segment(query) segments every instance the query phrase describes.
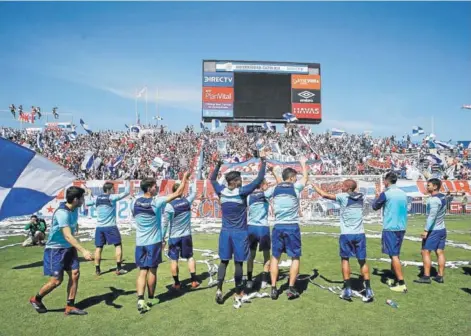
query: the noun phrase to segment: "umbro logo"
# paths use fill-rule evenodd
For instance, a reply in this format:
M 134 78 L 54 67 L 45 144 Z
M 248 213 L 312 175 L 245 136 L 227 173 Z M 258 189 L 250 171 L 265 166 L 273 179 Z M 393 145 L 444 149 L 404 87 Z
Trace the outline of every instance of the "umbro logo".
M 298 96 L 303 97 L 301 98 L 307 99 L 312 97 L 316 95 L 315 94 L 309 91 L 305 91 L 298 93 Z

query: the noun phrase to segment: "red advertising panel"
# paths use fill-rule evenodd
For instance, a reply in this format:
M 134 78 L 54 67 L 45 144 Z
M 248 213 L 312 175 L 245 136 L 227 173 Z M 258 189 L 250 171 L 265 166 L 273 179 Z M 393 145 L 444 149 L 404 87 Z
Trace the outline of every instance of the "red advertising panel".
M 292 112 L 296 118 L 301 119 L 322 119 L 322 117 L 321 104 L 315 104 L 297 103 L 293 103 L 292 106 Z
M 231 87 L 203 87 L 203 94 L 202 98 L 203 102 L 208 103 L 206 102 L 217 103 L 233 103 L 234 99 L 234 89 Z

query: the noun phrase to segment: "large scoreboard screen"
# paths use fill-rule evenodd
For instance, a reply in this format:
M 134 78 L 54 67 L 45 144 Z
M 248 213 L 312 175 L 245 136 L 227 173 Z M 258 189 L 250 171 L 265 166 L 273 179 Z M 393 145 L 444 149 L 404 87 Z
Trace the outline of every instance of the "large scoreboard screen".
M 297 117 L 299 123 L 310 124 L 319 124 L 322 119 L 321 96 L 321 80 L 320 63 L 305 63 L 245 61 L 203 60 L 202 111 L 203 121 L 210 121 L 214 119 L 236 122 L 284 122 L 283 114 L 289 112 Z

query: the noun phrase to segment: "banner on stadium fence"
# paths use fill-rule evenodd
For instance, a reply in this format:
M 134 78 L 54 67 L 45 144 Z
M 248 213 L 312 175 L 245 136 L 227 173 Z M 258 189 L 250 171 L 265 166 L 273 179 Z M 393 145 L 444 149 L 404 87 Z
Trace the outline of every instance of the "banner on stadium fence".
M 378 160 L 374 159 L 371 159 L 367 161 L 367 165 L 372 168 L 378 169 L 389 170 L 392 168 L 391 162 L 382 162 Z
M 221 218 L 220 203 L 209 180 L 196 180 L 196 191 L 197 197 L 192 206 L 192 218 Z M 399 180 L 397 185 L 409 195 L 409 213 L 425 213 L 425 204 L 423 196 L 425 192 L 425 181 L 403 181 Z M 300 196 L 300 213 L 311 211 L 312 202 L 316 201 L 325 211 L 338 209 L 337 205 L 333 202 L 320 199 L 318 194 L 308 185 L 302 192 Z M 130 180 L 131 196 L 117 203 L 117 215 L 118 221 L 127 221 L 132 219 L 131 208 L 131 198 L 142 194 L 140 187 L 140 180 Z M 358 176 L 344 176 L 358 181 L 358 190 L 365 195 L 367 200 L 371 201 L 380 190 L 380 180 L 374 180 Z M 465 191 L 470 196 L 470 181 L 445 181 L 441 192 L 449 191 L 460 194 Z M 65 187 L 55 199 L 45 205 L 37 214 L 46 218 L 50 218 L 61 202 L 65 201 Z M 313 177 L 313 181 L 318 184 L 326 191 L 333 194 L 341 192 L 342 185 L 337 176 L 331 176 L 338 180 L 323 180 Z M 105 180 L 90 180 L 88 181 L 76 181 L 72 184 L 79 187 L 86 185 L 95 196 L 102 194 L 102 190 Z M 172 193 L 172 188 L 175 182 L 174 180 L 158 180 L 159 190 L 159 195 L 164 196 Z M 94 206 L 90 207 L 83 206 L 80 210 L 80 216 L 96 218 L 96 211 Z M 455 200 L 450 205 L 450 213 L 462 213 L 461 201 Z M 124 192 L 126 181 L 111 181 L 114 185 L 114 193 Z M 251 173 L 243 176 L 243 183 L 250 183 L 256 175 Z M 268 185 L 274 185 L 275 181 L 271 176 L 267 175 Z M 467 203 L 467 211 L 471 213 L 471 203 Z M 183 194 L 188 194 L 188 186 Z M 328 179 L 330 176 L 321 176 Z M 272 209 L 269 214 L 272 216 Z M 236 166 L 241 164 L 232 164 Z

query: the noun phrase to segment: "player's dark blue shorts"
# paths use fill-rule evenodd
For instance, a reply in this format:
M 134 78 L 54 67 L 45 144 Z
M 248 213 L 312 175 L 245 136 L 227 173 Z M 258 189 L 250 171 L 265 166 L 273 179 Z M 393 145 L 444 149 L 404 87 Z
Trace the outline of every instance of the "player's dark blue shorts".
M 366 260 L 366 238 L 365 234 L 341 234 L 339 238 L 340 256 L 342 258 L 346 258 L 355 257 L 359 260 Z
M 113 226 L 109 227 L 98 227 L 96 228 L 95 237 L 95 246 L 98 247 L 103 247 L 105 244 L 110 245 L 120 245 L 121 243 L 121 236 L 119 230 L 116 226 Z
M 66 271 L 79 270 L 79 260 L 76 248 L 70 247 L 72 248 L 47 248 L 44 250 L 43 267 L 44 271 L 44 275 L 59 278 L 63 276 L 63 272 Z
M 442 229 L 440 230 L 436 230 L 429 232 L 427 238 L 422 240 L 422 249 L 425 250 L 434 251 L 439 250 L 437 249 L 444 250 L 445 249 L 445 245 L 447 234 L 446 229 Z
M 405 231 L 383 231 L 382 234 L 382 253 L 386 254 L 390 256 L 399 256 L 401 248 L 405 233 Z
M 269 251 L 271 246 L 270 230 L 271 229 L 267 226 L 248 225 L 248 232 L 249 246 L 251 250 L 257 249 L 257 244 L 259 247 L 259 251 Z
M 180 255 L 181 258 L 190 259 L 193 255 L 193 248 L 192 235 L 182 237 L 174 238 L 169 238 L 169 248 L 168 255 L 171 260 L 178 260 Z
M 275 258 L 279 258 L 282 253 L 287 253 L 288 256 L 293 258 L 301 256 L 301 236 L 299 226 L 298 224 L 276 224 L 273 229 L 272 234 L 272 254 Z
M 135 251 L 135 256 L 136 266 L 143 269 L 150 268 L 156 268 L 162 261 L 162 243 L 160 242 L 155 244 L 143 246 L 136 246 Z
M 238 262 L 242 262 L 247 260 L 250 252 L 249 248 L 248 235 L 248 231 L 242 230 L 228 230 L 222 229 L 220 233 L 219 240 L 219 248 L 218 253 L 221 260 L 231 260 L 234 254 L 234 261 Z

